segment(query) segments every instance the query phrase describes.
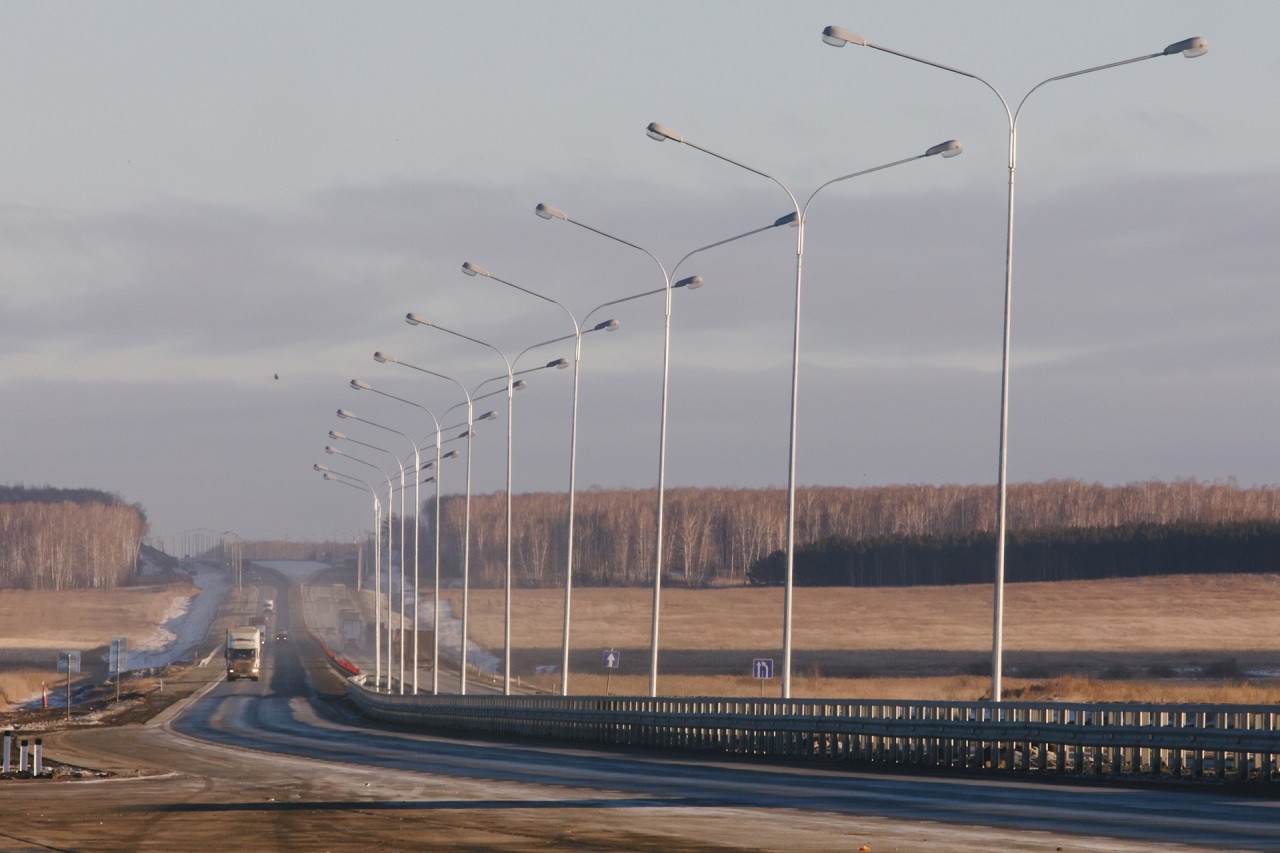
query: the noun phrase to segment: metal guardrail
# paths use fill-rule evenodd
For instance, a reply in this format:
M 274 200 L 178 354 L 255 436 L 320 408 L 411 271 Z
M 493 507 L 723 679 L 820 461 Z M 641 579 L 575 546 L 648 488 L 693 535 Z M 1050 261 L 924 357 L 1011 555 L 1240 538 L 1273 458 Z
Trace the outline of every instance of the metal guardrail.
M 360 677 L 348 680 L 347 695 L 371 718 L 426 728 L 752 756 L 941 768 L 1107 776 L 1137 776 L 1198 781 L 1229 779 L 1262 784 L 1280 783 L 1280 706 L 1106 704 L 1102 703 L 950 702 L 870 700 L 794 700 L 698 698 L 394 695 L 368 690 Z

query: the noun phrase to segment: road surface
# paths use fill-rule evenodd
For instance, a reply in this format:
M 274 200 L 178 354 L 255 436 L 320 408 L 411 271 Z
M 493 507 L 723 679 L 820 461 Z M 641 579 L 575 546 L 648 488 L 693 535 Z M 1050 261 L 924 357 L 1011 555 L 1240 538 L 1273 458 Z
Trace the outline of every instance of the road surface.
M 290 625 L 291 642 L 268 641 L 262 682 L 219 682 L 174 718 L 143 726 L 71 731 L 49 738 L 49 758 L 115 771 L 116 777 L 99 781 L 2 783 L 0 790 L 0 851 L 75 850 L 595 850 L 692 851 L 753 850 L 990 851 L 1154 851 L 1225 850 L 1280 851 L 1280 801 L 1228 791 L 1182 791 L 837 771 L 805 766 L 771 766 L 670 754 L 570 748 L 549 744 L 451 739 L 367 724 L 341 699 L 341 685 L 303 636 L 301 625 Z M 290 601 L 280 591 L 276 624 L 289 625 Z

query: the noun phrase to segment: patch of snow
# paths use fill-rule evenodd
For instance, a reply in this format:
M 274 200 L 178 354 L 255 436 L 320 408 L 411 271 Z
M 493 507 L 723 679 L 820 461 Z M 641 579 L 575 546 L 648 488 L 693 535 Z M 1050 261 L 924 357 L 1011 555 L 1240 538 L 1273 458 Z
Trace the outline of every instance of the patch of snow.
M 196 564 L 192 579 L 200 591 L 190 599 L 177 596 L 165 615 L 165 620 L 152 636 L 138 645 L 129 649 L 127 655 L 127 667 L 131 670 L 163 666 L 176 660 L 190 657 L 204 640 L 230 587 L 226 573 L 223 569 L 206 564 Z
M 442 650 L 450 650 L 456 659 L 461 640 L 461 621 L 453 615 L 450 601 L 441 601 L 441 624 L 438 633 Z M 490 673 L 497 673 L 499 666 L 499 657 L 469 640 L 467 645 L 468 651 L 467 659 L 471 665 Z M 434 603 L 430 599 L 421 603 L 419 627 L 432 629 L 434 620 Z

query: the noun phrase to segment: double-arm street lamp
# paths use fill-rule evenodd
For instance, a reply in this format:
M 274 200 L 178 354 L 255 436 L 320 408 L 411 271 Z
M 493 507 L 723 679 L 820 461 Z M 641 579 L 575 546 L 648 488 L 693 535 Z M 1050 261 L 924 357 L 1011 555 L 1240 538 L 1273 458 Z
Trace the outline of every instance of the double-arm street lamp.
M 374 535 L 375 577 L 377 576 L 380 544 L 380 501 L 374 488 L 367 481 L 334 471 L 325 466 L 315 462 L 313 469 L 322 474 L 323 479 L 361 490 L 368 490 L 373 498 L 374 520 Z M 357 590 L 361 589 L 361 579 L 357 568 Z M 363 553 L 363 544 L 360 551 Z
M 380 363 L 398 364 L 454 383 L 466 397 L 466 431 L 459 436 L 467 439 L 466 461 L 463 545 L 463 603 L 461 619 L 461 636 L 459 654 L 459 693 L 465 696 L 467 682 L 469 585 L 471 460 L 472 440 L 474 429 L 473 398 L 462 383 L 450 376 L 399 360 L 393 356 L 379 351 L 374 353 L 374 360 Z M 439 597 L 437 589 L 436 620 L 435 630 L 438 635 L 440 629 L 439 616 Z M 481 415 L 479 419 L 490 420 L 496 418 L 496 412 L 489 411 Z
M 330 470 L 327 466 L 316 463 L 312 468 L 322 474 L 323 479 L 334 482 L 354 488 L 368 490 L 373 498 L 374 520 L 374 554 L 375 560 L 374 575 L 376 579 L 379 575 L 378 564 L 380 560 L 380 502 L 376 492 L 367 482 L 351 476 Z M 358 564 L 356 590 L 360 591 L 362 587 L 361 572 Z M 359 553 L 363 554 L 363 544 L 361 544 Z M 376 592 L 374 601 L 376 605 Z
M 785 587 L 784 592 L 782 686 L 782 698 L 790 698 L 791 652 L 791 627 L 795 528 L 796 458 L 796 438 L 800 335 L 800 307 L 805 221 L 808 206 L 819 192 L 834 184 L 935 155 L 952 158 L 962 152 L 962 147 L 956 140 L 949 140 L 929 148 L 923 153 L 864 170 L 840 176 L 825 183 L 811 194 L 802 207 L 793 192 L 779 180 L 771 175 L 687 140 L 678 133 L 658 123 L 650 123 L 645 132 L 656 141 L 669 140 L 683 144 L 771 181 L 785 191 L 793 206 L 797 229 L 792 379 L 789 436 Z
M 345 453 L 340 449 L 328 444 L 324 449 L 327 454 L 340 456 L 373 469 L 383 475 L 387 486 L 388 532 L 387 568 L 389 578 L 392 564 L 391 549 L 391 512 L 393 497 L 393 488 L 390 475 L 378 466 L 361 458 Z M 373 598 L 375 621 L 375 690 L 380 687 L 382 674 L 381 639 L 381 625 L 379 597 L 381 593 L 380 560 L 375 559 L 375 569 Z M 317 471 L 325 472 L 329 470 L 324 466 L 317 464 L 313 466 Z M 336 439 L 346 437 L 331 430 L 330 437 Z M 388 585 L 388 623 L 390 623 L 390 589 Z M 351 439 L 346 439 L 373 449 L 383 450 Z M 390 668 L 390 647 L 388 643 L 388 673 Z M 381 524 L 379 518 L 376 528 L 380 535 Z M 390 685 L 388 675 L 388 693 Z M 380 548 L 380 541 L 376 547 Z
M 404 694 L 405 658 L 405 649 L 406 641 L 404 627 L 406 597 L 406 527 L 404 466 L 397 457 L 397 464 L 400 468 L 401 475 L 400 564 L 400 620 L 399 693 Z M 415 499 L 415 529 L 417 524 L 418 472 L 421 464 L 418 446 L 409 436 L 392 428 L 360 417 L 347 409 L 337 409 L 338 418 L 353 420 L 401 436 L 412 446 L 414 458 L 413 464 Z M 417 564 L 417 538 L 415 534 L 415 575 Z M 391 651 L 389 645 L 388 650 L 389 656 Z
M 462 339 L 485 347 L 496 353 L 502 360 L 506 368 L 507 426 L 505 534 L 506 543 L 504 623 L 504 695 L 511 695 L 511 618 L 513 577 L 512 558 L 512 459 L 513 437 L 513 407 L 515 384 L 512 362 L 502 350 L 492 344 L 432 323 L 412 312 L 406 315 L 406 323 L 417 326 L 428 326 Z
M 670 338 L 670 292 L 681 288 L 692 290 L 702 287 L 703 279 L 696 275 L 680 279 L 666 286 L 683 263 L 695 255 L 775 228 L 796 223 L 798 216 L 792 212 L 767 225 L 694 249 L 681 258 L 672 268 L 669 274 L 664 271 L 664 287 L 635 294 L 601 303 L 586 314 L 582 325 L 589 325 L 590 318 L 600 310 L 652 295 L 668 294 L 666 330 L 664 336 L 664 383 L 662 423 L 661 432 L 665 437 L 666 410 L 666 385 Z M 656 696 L 658 671 L 663 517 L 664 513 L 663 490 L 660 486 L 657 519 L 658 536 L 651 621 L 649 696 Z M 536 211 L 541 218 L 559 218 L 604 236 L 611 236 L 570 219 L 561 212 L 547 205 L 539 205 Z M 665 469 L 665 438 L 660 440 L 659 457 L 660 483 Z M 616 327 L 616 321 L 608 321 L 586 329 L 583 333 Z M 566 599 L 565 666 L 567 670 L 568 638 L 568 603 Z M 573 451 L 571 446 L 571 470 L 570 483 L 571 497 L 573 492 Z M 576 425 L 576 380 L 575 376 L 574 421 Z M 570 560 L 568 574 L 571 578 L 572 564 Z M 572 513 L 570 527 L 572 536 Z
M 574 341 L 572 407 L 570 431 L 570 453 L 564 615 L 562 642 L 561 695 L 568 695 L 570 611 L 572 579 L 575 509 L 575 472 L 578 398 L 582 337 L 584 332 L 574 315 L 561 303 L 544 295 L 493 275 L 487 269 L 467 261 L 461 268 L 465 275 L 486 277 L 561 308 L 572 324 L 574 331 L 571 337 Z M 587 331 L 614 331 L 619 325 L 610 319 Z M 562 339 L 555 339 L 532 346 L 524 351 L 555 342 Z M 508 558 L 510 555 L 510 538 L 508 534 Z M 508 527 L 510 524 L 510 517 L 508 508 Z M 508 621 L 507 629 L 509 637 L 510 626 Z
M 1003 611 L 1007 514 L 1007 444 L 1012 276 L 1015 174 L 1016 168 L 1017 120 L 1028 98 L 1042 87 L 1050 83 L 1160 57 L 1178 55 L 1193 58 L 1204 55 L 1208 50 L 1207 41 L 1199 37 L 1193 37 L 1169 45 L 1161 51 L 1054 76 L 1042 81 L 1030 89 L 1015 108 L 1011 110 L 1008 101 L 990 82 L 975 74 L 869 42 L 858 33 L 836 26 L 827 26 L 822 33 L 822 41 L 837 48 L 850 44 L 866 47 L 976 80 L 995 94 L 1004 109 L 1008 123 L 1008 182 L 1004 305 L 996 527 L 997 547 L 993 618 L 992 676 L 991 700 L 998 703 L 1002 700 Z
M 419 640 L 420 622 L 419 618 L 420 546 L 421 526 L 419 520 L 421 507 L 418 478 L 415 474 L 414 492 L 415 512 L 414 541 L 413 600 L 413 679 L 412 690 L 414 694 L 418 694 Z M 420 463 L 419 444 L 409 440 L 414 449 L 414 472 L 433 466 L 438 471 L 441 458 L 440 422 L 428 408 L 412 401 L 375 388 L 368 383 L 358 379 L 351 379 L 350 386 L 355 390 L 365 390 L 415 407 L 426 413 L 435 426 L 435 460 L 424 464 Z M 438 575 L 438 533 L 437 531 L 436 570 Z M 403 610 L 403 583 L 402 585 L 402 612 Z M 437 475 L 437 491 L 440 483 Z

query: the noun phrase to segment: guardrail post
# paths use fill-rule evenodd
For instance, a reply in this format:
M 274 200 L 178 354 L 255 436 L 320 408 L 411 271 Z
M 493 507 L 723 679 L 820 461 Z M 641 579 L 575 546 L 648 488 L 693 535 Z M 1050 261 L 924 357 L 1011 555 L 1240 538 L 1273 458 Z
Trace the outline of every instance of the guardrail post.
M 0 761 L 0 766 L 2 766 L 2 772 L 7 775 L 11 772 L 11 753 L 13 737 L 13 730 L 5 730 L 3 736 L 3 755 Z
M 28 740 L 24 739 L 20 741 L 19 754 L 19 764 L 18 771 L 20 774 L 28 772 Z
M 42 738 L 36 738 L 34 743 L 33 764 L 33 775 L 37 776 L 41 776 L 43 772 L 42 747 Z

